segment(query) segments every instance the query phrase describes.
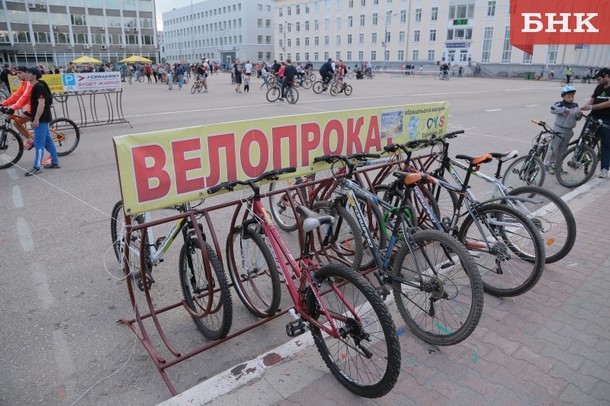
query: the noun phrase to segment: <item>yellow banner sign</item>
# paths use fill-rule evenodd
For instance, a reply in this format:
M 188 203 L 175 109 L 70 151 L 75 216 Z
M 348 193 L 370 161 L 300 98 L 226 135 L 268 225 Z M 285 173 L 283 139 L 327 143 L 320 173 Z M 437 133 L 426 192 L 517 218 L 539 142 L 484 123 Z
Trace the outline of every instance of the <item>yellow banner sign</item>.
M 447 101 L 414 105 L 395 106 L 260 119 L 208 125 L 179 129 L 114 137 L 114 142 L 122 196 L 126 213 L 133 214 L 196 200 L 204 196 L 205 189 L 228 180 L 253 178 L 269 170 L 296 166 L 297 172 L 289 175 L 294 177 L 322 169 L 325 164 L 313 164 L 313 159 L 318 156 L 330 154 L 350 155 L 358 152 L 374 153 L 383 151 L 383 147 L 392 143 L 445 134 L 449 110 Z

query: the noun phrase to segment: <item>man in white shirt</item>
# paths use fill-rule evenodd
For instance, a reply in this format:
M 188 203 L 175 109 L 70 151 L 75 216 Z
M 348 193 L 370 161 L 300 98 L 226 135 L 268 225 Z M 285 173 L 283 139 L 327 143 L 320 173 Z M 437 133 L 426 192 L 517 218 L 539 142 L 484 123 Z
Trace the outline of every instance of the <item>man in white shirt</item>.
M 251 61 L 247 61 L 244 67 L 246 76 L 247 75 L 251 75 L 252 74 L 252 70 L 253 66 L 250 62 Z

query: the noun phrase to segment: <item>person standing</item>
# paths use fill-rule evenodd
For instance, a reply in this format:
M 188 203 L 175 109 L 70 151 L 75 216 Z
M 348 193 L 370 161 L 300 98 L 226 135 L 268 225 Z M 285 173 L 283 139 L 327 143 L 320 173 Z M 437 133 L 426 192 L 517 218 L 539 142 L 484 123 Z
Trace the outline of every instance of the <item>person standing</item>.
M 169 90 L 173 90 L 173 73 L 171 65 L 168 64 L 166 68 L 167 71 L 165 75 Z
M 565 69 L 564 73 L 566 80 L 566 85 L 569 85 L 571 82 L 572 71 L 569 65 Z
M 579 109 L 578 104 L 574 102 L 574 97 L 577 90 L 572 86 L 567 85 L 561 89 L 560 93 L 562 100 L 554 104 L 550 110 L 552 114 L 556 115 L 553 129 L 557 134 L 551 140 L 549 146 L 549 150 L 545 157 L 545 170 L 549 173 L 554 174 L 556 169 L 556 161 L 564 155 L 568 144 L 574 133 L 573 129 L 577 125 L 576 121 L 580 120 L 582 116 L 581 110 Z
M 235 91 L 237 93 L 241 93 L 242 77 L 242 73 L 243 69 L 242 64 L 241 64 L 239 59 L 236 59 L 235 63 L 233 65 L 233 73 L 235 81 L 236 86 Z
M 598 70 L 594 77 L 598 83 L 590 99 L 586 104 L 582 106 L 581 111 L 591 110 L 590 115 L 595 119 L 601 119 L 606 126 L 601 128 L 601 146 L 600 151 L 601 155 L 600 166 L 600 171 L 599 178 L 607 178 L 610 167 L 610 78 L 610 68 L 603 68 Z
M 269 88 L 269 84 L 268 79 L 269 76 L 268 67 L 266 64 L 267 63 L 263 63 L 260 70 L 260 74 L 263 80 L 263 82 L 260 87 L 262 89 L 265 85 L 268 89 Z
M 291 64 L 291 59 L 287 58 L 285 66 L 281 90 L 281 97 L 279 100 L 283 101 L 286 96 L 286 90 L 292 86 L 294 80 L 297 73 L 296 67 Z
M 42 73 L 36 68 L 28 68 L 25 73 L 25 79 L 29 81 L 32 86 L 30 103 L 32 114 L 32 127 L 34 135 L 35 157 L 33 167 L 30 171 L 26 172 L 25 176 L 30 177 L 41 173 L 41 164 L 45 149 L 51 154 L 51 162 L 43 167 L 46 169 L 59 169 L 60 167 L 56 148 L 49 129 L 49 124 L 52 119 L 51 107 L 52 101 L 52 94 L 46 82 L 38 80 L 42 77 Z
M 182 63 L 178 63 L 180 64 L 177 64 L 175 69 L 175 73 L 177 77 L 178 86 L 179 90 L 182 90 L 183 82 L 184 84 L 184 79 L 185 69 Z

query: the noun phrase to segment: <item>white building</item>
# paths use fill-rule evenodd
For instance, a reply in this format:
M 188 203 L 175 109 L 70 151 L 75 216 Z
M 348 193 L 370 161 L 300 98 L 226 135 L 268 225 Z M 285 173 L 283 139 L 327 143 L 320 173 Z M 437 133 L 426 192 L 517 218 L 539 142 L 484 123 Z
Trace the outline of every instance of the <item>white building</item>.
M 274 28 L 273 21 L 272 4 L 270 0 L 210 0 L 171 10 L 162 14 L 164 31 L 164 47 L 161 57 L 170 63 L 181 61 L 193 63 L 205 58 L 227 64 L 238 58 L 244 61 L 270 61 L 273 57 L 273 36 Z
M 444 61 L 466 65 L 478 63 L 492 71 L 520 72 L 537 70 L 541 66 L 549 68 L 570 65 L 585 67 L 610 66 L 610 45 L 536 45 L 532 56 L 510 45 L 510 27 L 509 0 L 319 0 L 315 1 L 293 0 L 273 0 L 273 13 L 277 26 L 276 30 L 275 51 L 279 59 L 306 60 L 319 63 L 329 58 L 341 59 L 348 64 L 369 61 L 378 67 L 396 68 L 404 64 L 435 64 Z

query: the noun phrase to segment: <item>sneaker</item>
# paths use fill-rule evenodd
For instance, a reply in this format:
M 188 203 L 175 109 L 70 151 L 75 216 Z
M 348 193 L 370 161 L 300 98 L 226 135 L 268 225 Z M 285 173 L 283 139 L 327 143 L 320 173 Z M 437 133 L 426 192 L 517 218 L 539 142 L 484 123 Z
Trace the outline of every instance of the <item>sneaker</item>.
M 608 176 L 608 171 L 607 169 L 603 169 L 600 171 L 599 178 L 607 178 Z
M 43 171 L 39 168 L 32 168 L 31 170 L 25 173 L 26 178 L 27 177 L 30 177 L 41 173 Z
M 45 167 L 43 168 L 48 169 L 59 169 L 62 167 L 58 164 L 60 163 L 49 163 L 43 166 Z
M 284 101 L 284 98 L 280 98 L 277 100 L 281 101 Z
M 34 146 L 34 145 L 33 141 L 29 140 L 27 140 L 24 144 L 24 149 L 27 150 L 31 150 Z
M 549 165 L 545 165 L 545 171 L 550 174 L 555 174 L 555 165 L 551 165 L 553 164 Z
M 46 157 L 48 158 L 43 159 L 42 164 L 42 165 L 46 167 L 46 165 L 50 164 L 52 161 L 51 156 Z

